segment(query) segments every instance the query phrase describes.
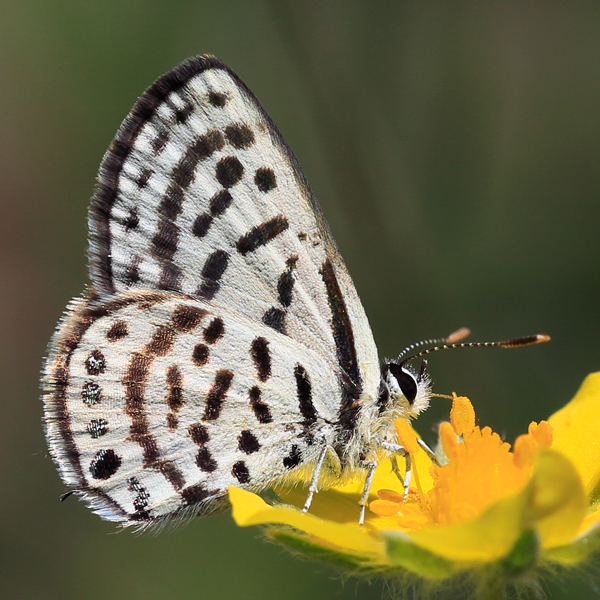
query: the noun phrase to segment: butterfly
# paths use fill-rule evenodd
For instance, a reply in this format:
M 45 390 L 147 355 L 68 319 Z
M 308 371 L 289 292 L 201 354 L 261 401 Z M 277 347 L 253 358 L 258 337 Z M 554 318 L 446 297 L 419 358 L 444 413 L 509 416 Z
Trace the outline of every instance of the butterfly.
M 432 386 L 423 368 L 418 374 L 403 360 L 380 362 L 368 319 L 320 208 L 295 157 L 256 98 L 230 68 L 209 55 L 190 58 L 162 76 L 144 92 L 122 124 L 101 163 L 89 214 L 89 256 L 91 284 L 82 296 L 71 301 L 50 343 L 43 378 L 46 435 L 52 456 L 65 483 L 104 519 L 141 526 L 189 515 L 201 515 L 226 508 L 229 485 L 259 492 L 302 472 L 310 481 L 306 510 L 316 489 L 358 472 L 366 474 L 360 520 L 364 519 L 364 509 L 375 467 L 382 454 L 404 453 L 393 433 L 394 419 L 415 417 L 428 406 Z

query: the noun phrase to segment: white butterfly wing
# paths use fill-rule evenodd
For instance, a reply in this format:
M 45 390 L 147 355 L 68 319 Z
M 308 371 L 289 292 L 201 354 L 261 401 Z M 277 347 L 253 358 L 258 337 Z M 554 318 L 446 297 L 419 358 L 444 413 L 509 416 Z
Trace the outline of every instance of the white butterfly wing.
M 85 497 L 103 518 L 131 523 L 168 518 L 183 511 L 204 512 L 218 507 L 230 484 L 260 491 L 294 468 L 313 462 L 324 444 L 333 444 L 343 457 L 343 444 L 352 437 L 361 412 L 376 405 L 380 376 L 377 352 L 364 310 L 315 199 L 295 159 L 266 113 L 238 77 L 214 57 L 195 57 L 158 79 L 140 98 L 118 132 L 101 165 L 96 193 L 90 209 L 90 268 L 93 287 L 90 299 L 74 301 L 52 340 L 44 378 L 47 435 L 53 455 L 66 482 Z
M 47 376 L 54 395 L 47 411 L 47 431 L 67 483 L 86 496 L 96 511 L 106 519 L 132 523 L 147 522 L 187 512 L 206 512 L 217 509 L 231 484 L 259 491 L 301 464 L 314 462 L 324 444 L 334 444 L 338 411 L 331 398 L 340 398 L 342 385 L 335 375 L 336 363 L 327 363 L 320 354 L 267 327 L 203 302 L 174 293 L 132 292 L 105 303 L 76 301 L 55 340 L 56 353 L 50 356 Z

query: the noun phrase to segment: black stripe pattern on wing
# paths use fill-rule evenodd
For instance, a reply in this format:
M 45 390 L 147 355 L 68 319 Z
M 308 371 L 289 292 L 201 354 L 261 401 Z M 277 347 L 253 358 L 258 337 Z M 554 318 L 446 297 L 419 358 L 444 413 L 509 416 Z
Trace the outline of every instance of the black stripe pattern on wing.
M 154 118 L 159 108 L 167 101 L 170 94 L 181 89 L 195 76 L 210 69 L 228 69 L 220 60 L 210 56 L 197 56 L 187 60 L 159 78 L 147 89 L 134 106 L 115 137 L 100 167 L 96 189 L 90 209 L 90 268 L 92 281 L 101 294 L 108 295 L 116 291 L 112 261 L 110 224 L 113 207 L 119 196 L 119 183 L 124 164 L 132 152 L 139 135 L 146 124 Z M 176 168 L 174 180 L 161 204 L 162 216 L 152 245 L 162 261 L 168 261 L 178 243 L 178 231 L 166 224 L 170 215 L 179 211 L 181 183 L 186 185 L 191 176 L 191 165 L 198 157 L 202 158 L 202 149 L 191 146 L 189 150 L 194 156 L 185 155 Z M 168 142 L 168 131 L 159 132 L 153 143 L 154 152 L 160 153 Z M 227 100 L 226 95 L 215 93 L 207 99 L 214 106 L 224 106 Z M 183 107 L 173 114 L 178 122 L 185 122 L 190 114 L 189 107 Z M 208 140 L 210 149 L 214 151 L 222 141 L 222 135 L 220 141 L 215 138 Z M 150 175 L 146 172 L 140 174 L 140 187 L 145 186 Z
M 217 250 L 209 255 L 203 267 L 201 274 L 203 281 L 198 289 L 197 294 L 206 300 L 212 300 L 220 288 L 220 281 L 227 268 L 229 261 L 229 254 L 223 250 Z
M 267 244 L 279 235 L 288 229 L 289 223 L 287 219 L 281 215 L 279 215 L 253 228 L 241 237 L 240 237 L 236 244 L 237 249 L 243 256 L 254 251 L 260 247 Z
M 287 311 L 292 302 L 293 296 L 293 290 L 296 280 L 294 271 L 299 257 L 295 255 L 286 260 L 286 268 L 279 277 L 277 287 L 278 299 L 280 306 L 271 306 L 263 315 L 262 320 L 264 324 L 281 333 L 286 334 L 285 319 Z
M 331 327 L 336 349 L 337 360 L 341 370 L 342 403 L 340 407 L 338 421 L 342 431 L 349 437 L 355 427 L 360 408 L 358 401 L 362 391 L 362 379 L 360 373 L 357 354 L 352 326 L 342 292 L 331 261 L 327 258 L 324 262 L 320 271 L 326 290 L 328 302 L 331 312 Z

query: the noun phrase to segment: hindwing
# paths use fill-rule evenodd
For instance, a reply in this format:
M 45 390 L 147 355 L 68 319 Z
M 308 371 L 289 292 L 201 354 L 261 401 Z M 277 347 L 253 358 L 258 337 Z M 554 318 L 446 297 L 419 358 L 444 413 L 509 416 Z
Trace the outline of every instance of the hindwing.
M 215 510 L 231 485 L 259 491 L 300 465 L 314 461 L 323 445 L 333 443 L 337 411 L 330 399 L 341 395 L 340 381 L 331 375 L 337 368 L 316 351 L 297 344 L 289 338 L 226 309 L 172 292 L 129 292 L 106 302 L 74 301 L 57 335 L 47 370 L 47 433 L 66 481 L 84 495 L 105 519 L 130 522 L 155 520 L 187 510 L 197 513 Z

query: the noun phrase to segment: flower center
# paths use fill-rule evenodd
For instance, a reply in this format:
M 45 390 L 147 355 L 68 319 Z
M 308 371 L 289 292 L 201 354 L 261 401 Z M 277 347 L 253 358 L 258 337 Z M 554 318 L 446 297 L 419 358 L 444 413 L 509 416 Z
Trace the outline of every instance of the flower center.
M 475 425 L 475 413 L 471 403 L 467 398 L 455 396 L 449 421 L 441 424 L 439 432 L 441 445 L 448 462 L 444 466 L 431 465 L 432 487 L 426 490 L 421 488 L 417 467 L 420 459 L 414 457 L 419 451 L 416 436 L 406 421 L 399 419 L 395 423 L 400 443 L 411 454 L 414 484 L 411 488 L 406 502 L 402 502 L 402 494 L 396 490 L 378 490 L 379 499 L 370 503 L 370 510 L 377 515 L 393 519 L 398 528 L 410 530 L 429 525 L 450 525 L 476 516 L 494 501 L 518 492 L 528 482 L 538 450 L 552 445 L 552 428 L 547 422 L 531 423 L 527 433 L 518 437 L 515 442 L 513 448 L 488 427 L 481 428 Z

